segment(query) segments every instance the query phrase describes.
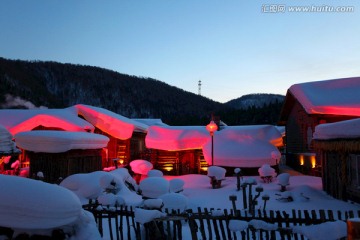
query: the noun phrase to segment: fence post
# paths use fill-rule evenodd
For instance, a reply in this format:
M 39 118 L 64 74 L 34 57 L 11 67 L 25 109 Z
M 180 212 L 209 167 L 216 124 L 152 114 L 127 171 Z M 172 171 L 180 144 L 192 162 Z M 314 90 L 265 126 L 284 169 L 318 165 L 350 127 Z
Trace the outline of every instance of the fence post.
M 347 239 L 349 240 L 353 240 L 360 239 L 360 219 L 358 218 L 352 218 L 347 220 Z

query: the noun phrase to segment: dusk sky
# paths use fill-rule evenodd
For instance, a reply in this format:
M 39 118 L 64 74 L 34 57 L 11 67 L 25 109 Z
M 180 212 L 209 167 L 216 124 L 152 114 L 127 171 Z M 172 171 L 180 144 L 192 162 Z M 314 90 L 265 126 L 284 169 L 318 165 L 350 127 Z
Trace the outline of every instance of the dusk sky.
M 104 1 L 82 0 L 75 1 L 63 0 L 2 0 L 0 4 L 0 57 L 12 59 L 53 61 L 102 67 L 126 74 L 153 78 L 194 93 L 198 94 L 198 80 L 202 81 L 201 95 L 222 103 L 249 93 L 273 93 L 285 95 L 288 88 L 293 84 L 298 83 L 347 77 L 360 76 L 360 0 L 281 0 L 108 0 Z M 297 12 L 293 12 L 295 6 L 299 7 Z

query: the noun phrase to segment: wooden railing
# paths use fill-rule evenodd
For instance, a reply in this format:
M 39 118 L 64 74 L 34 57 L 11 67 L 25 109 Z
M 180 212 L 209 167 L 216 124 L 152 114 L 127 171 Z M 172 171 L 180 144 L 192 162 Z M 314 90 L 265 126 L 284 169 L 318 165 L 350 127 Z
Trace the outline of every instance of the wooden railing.
M 303 239 L 308 239 L 301 234 L 293 233 L 292 227 L 317 224 L 339 220 L 344 221 L 350 218 L 360 218 L 360 211 L 350 211 L 314 210 L 310 211 L 304 210 L 294 210 L 290 213 L 283 211 L 269 211 L 257 210 L 253 216 L 246 211 L 220 210 L 198 208 L 196 212 L 189 210 L 183 213 L 175 212 L 170 213 L 166 210 L 167 216 L 142 225 L 135 221 L 134 209 L 131 207 L 112 207 L 100 206 L 96 204 L 90 204 L 82 206 L 87 210 L 93 213 L 100 233 L 104 238 L 113 240 L 134 239 L 138 240 L 145 239 L 186 239 L 191 236 L 192 240 L 203 239 L 248 239 Z M 231 231 L 229 227 L 230 220 L 240 220 L 250 223 L 248 227 L 242 231 Z M 266 222 L 268 224 L 274 224 L 278 227 L 272 230 L 258 229 L 251 225 L 252 220 L 258 220 Z M 183 237 L 184 232 L 188 234 Z

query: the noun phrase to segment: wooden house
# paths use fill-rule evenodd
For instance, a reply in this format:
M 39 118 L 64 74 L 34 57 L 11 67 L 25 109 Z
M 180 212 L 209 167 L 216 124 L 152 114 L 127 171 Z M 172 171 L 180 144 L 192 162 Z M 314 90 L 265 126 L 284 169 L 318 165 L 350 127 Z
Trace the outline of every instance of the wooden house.
M 110 139 L 108 144 L 102 154 L 102 167 L 104 168 L 122 165 L 128 165 L 133 160 L 141 158 L 146 153 L 145 142 L 145 138 L 148 126 L 148 125 L 132 119 L 130 119 L 105 109 L 81 104 L 73 106 L 77 110 L 80 117 L 92 124 L 95 128 L 94 132 L 106 136 Z
M 323 175 L 322 179 L 323 183 L 323 189 L 330 195 L 336 198 L 344 200 L 351 200 L 360 203 L 360 119 L 354 119 L 335 123 L 319 125 L 315 129 L 313 144 L 318 153 L 318 157 L 320 160 L 323 167 Z
M 261 125 L 257 126 L 229 126 L 225 127 L 220 131 L 214 132 L 213 141 L 209 133 L 204 126 L 150 126 L 145 140 L 146 146 L 150 152 L 149 159 L 153 164 L 155 168 L 162 170 L 168 174 L 178 175 L 180 174 L 203 173 L 207 173 L 207 167 L 213 165 L 220 166 L 229 169 L 228 174 L 233 175 L 233 169 L 239 167 L 242 169 L 257 169 L 264 164 L 268 164 L 273 166 L 277 165 L 280 159 L 280 153 L 277 147 L 282 145 L 282 135 L 274 126 L 268 125 Z
M 67 108 L 63 109 L 0 109 L 0 124 L 6 128 L 12 136 L 16 135 L 17 133 L 35 130 L 50 130 L 67 131 L 86 132 L 90 132 L 94 131 L 94 126 L 88 122 L 78 117 L 77 111 L 72 108 Z M 20 167 L 29 167 L 29 162 L 25 156 L 25 152 L 22 152 L 19 157 L 20 163 Z
M 57 182 L 59 178 L 65 178 L 70 175 L 78 173 L 87 173 L 102 170 L 102 154 L 103 148 L 107 146 L 109 139 L 105 136 L 97 134 L 84 132 L 52 131 L 50 130 L 40 130 L 36 131 L 21 132 L 15 135 L 15 139 L 17 146 L 23 150 L 25 160 L 29 162 L 30 164 L 29 176 L 33 178 L 43 178 L 44 181 L 53 183 Z M 39 171 L 43 174 L 38 175 Z
M 279 125 L 285 126 L 286 135 L 285 138 L 285 153 L 287 165 L 291 166 L 306 173 L 319 173 L 321 166 L 321 161 L 315 157 L 317 153 L 312 142 L 312 137 L 316 126 L 320 124 L 337 122 L 356 118 L 360 116 L 360 83 L 360 77 L 356 78 L 350 78 L 322 81 L 303 83 L 293 85 L 288 89 L 283 107 L 280 116 Z

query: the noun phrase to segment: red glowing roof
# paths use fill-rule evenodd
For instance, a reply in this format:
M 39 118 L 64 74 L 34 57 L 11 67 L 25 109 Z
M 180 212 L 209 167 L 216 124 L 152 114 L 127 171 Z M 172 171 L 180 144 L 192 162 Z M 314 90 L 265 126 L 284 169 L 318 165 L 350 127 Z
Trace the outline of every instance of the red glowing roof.
M 94 126 L 88 122 L 78 117 L 77 113 L 74 109 L 70 108 L 64 109 L 4 109 L 0 110 L 0 124 L 7 128 L 10 133 L 14 135 L 20 132 L 29 131 L 39 126 L 43 126 L 49 128 L 58 128 L 62 129 L 66 131 L 77 131 L 81 132 L 94 130 Z
M 146 132 L 148 126 L 144 124 L 117 114 L 106 109 L 101 108 L 82 104 L 79 104 L 74 106 L 77 110 L 79 115 L 82 115 L 85 119 L 96 127 L 114 137 L 120 139 L 125 140 L 131 138 L 134 131 Z
M 289 89 L 289 91 L 300 103 L 308 114 L 324 114 L 337 115 L 360 116 L 360 77 L 355 77 L 353 78 L 347 78 L 331 80 L 304 83 L 292 85 Z

